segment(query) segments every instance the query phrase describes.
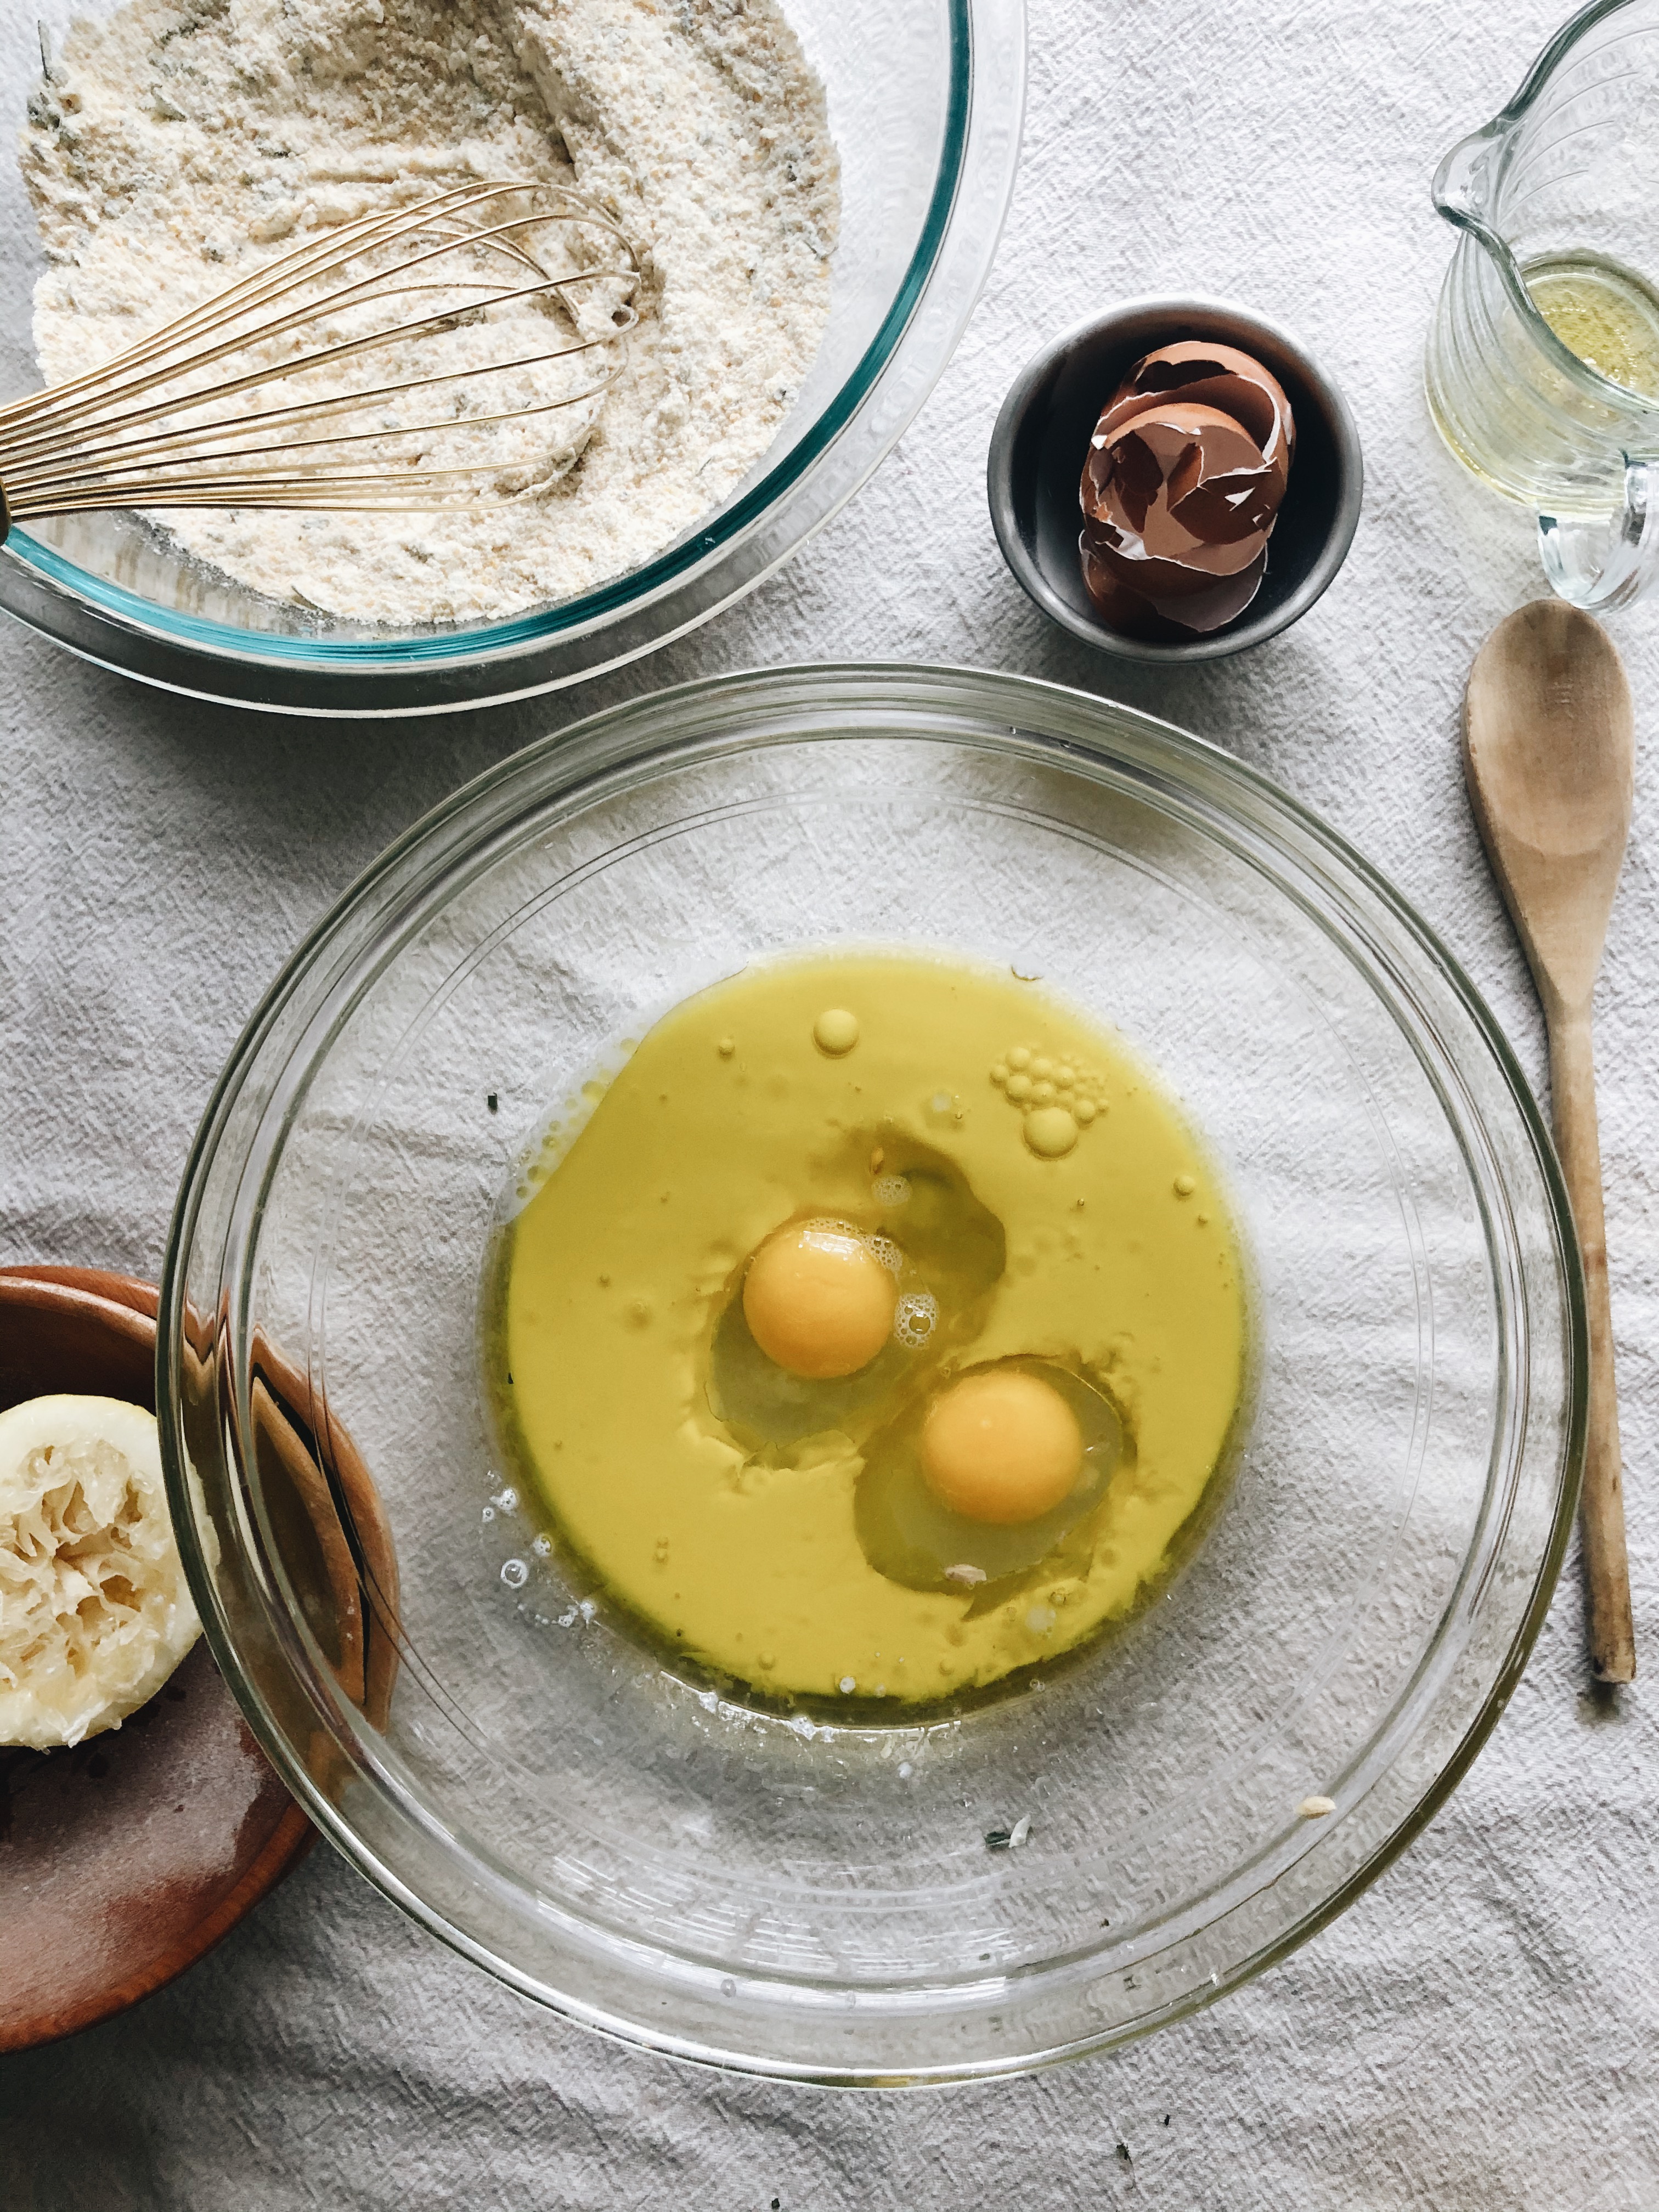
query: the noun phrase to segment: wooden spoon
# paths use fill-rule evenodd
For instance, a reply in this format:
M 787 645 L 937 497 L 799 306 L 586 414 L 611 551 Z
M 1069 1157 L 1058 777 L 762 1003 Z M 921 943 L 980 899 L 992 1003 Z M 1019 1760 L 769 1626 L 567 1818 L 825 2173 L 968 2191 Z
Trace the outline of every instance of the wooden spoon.
M 1465 699 L 1464 765 L 1474 817 L 1534 975 L 1547 1026 L 1555 1134 L 1582 1249 L 1587 1289 L 1590 1349 L 1589 1427 L 1582 1511 L 1594 1674 L 1604 1682 L 1630 1683 L 1635 1669 L 1592 1042 L 1591 1004 L 1632 816 L 1634 726 L 1629 688 L 1614 645 L 1592 617 L 1553 599 L 1513 612 L 1493 632 L 1474 660 Z

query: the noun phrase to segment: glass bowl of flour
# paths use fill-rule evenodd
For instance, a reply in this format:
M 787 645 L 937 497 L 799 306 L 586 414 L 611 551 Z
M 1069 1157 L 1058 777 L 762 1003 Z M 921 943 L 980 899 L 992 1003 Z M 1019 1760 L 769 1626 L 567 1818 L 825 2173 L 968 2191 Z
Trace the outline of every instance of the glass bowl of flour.
M 1013 180 L 1024 86 L 1024 0 L 698 0 L 676 9 L 609 0 L 242 0 L 211 11 L 169 0 L 0 0 L 6 51 L 40 62 L 0 83 L 7 157 L 0 161 L 0 400 L 63 379 L 329 227 L 484 177 L 568 185 L 604 206 L 624 228 L 646 273 L 625 374 L 561 441 L 535 494 L 487 512 L 301 514 L 238 510 L 94 514 L 17 525 L 0 550 L 0 606 L 79 653 L 160 686 L 276 712 L 342 715 L 431 714 L 566 686 L 649 651 L 740 598 L 841 507 L 895 442 L 945 366 L 987 271 Z

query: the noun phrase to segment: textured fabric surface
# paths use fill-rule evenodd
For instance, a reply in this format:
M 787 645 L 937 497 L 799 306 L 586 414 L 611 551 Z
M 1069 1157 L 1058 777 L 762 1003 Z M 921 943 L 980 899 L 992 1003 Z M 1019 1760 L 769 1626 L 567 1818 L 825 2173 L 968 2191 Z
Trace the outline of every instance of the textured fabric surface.
M 1540 590 L 1526 519 L 1486 500 L 1436 447 L 1420 397 L 1421 341 L 1450 243 L 1426 198 L 1438 153 L 1506 99 L 1555 20 L 1554 0 L 1483 12 L 1439 1 L 1032 0 L 1030 103 L 1023 172 L 995 272 L 954 362 L 899 450 L 814 550 L 720 623 L 603 686 L 498 714 L 374 730 L 288 725 L 170 700 L 80 665 L 13 627 L 0 632 L 0 1241 L 4 1255 L 157 1270 L 176 1179 L 216 1070 L 278 961 L 383 842 L 461 781 L 528 738 L 617 697 L 709 671 L 801 658 L 881 656 L 1000 665 L 1112 693 L 1220 740 L 1322 811 L 1400 884 L 1460 954 L 1539 1079 L 1541 1036 L 1528 981 L 1469 823 L 1455 752 L 1458 701 L 1473 652 L 1498 618 Z M 1241 1993 L 1133 2049 L 1008 2086 L 858 2098 L 716 2078 L 605 2045 L 542 2013 L 427 1939 L 323 1848 L 203 1965 L 132 2014 L 58 2047 L 0 2063 L 0 2203 L 9 2212 L 568 2207 L 787 2208 L 1116 2205 L 1214 2212 L 1295 2206 L 1471 2212 L 1645 2212 L 1659 2203 L 1659 1931 L 1654 1911 L 1659 1778 L 1650 1682 L 1612 1703 L 1589 1691 L 1576 1571 L 1569 1571 L 1527 1678 L 1474 1770 L 1425 1837 L 1333 1927 Z M 1227 291 L 1295 326 L 1346 386 L 1367 448 L 1367 503 L 1352 557 L 1328 598 L 1290 634 L 1246 658 L 1170 678 L 1116 667 L 1048 629 L 1006 574 L 984 511 L 982 460 L 997 403 L 1018 366 L 1054 328 L 1115 297 L 1174 288 Z M 1649 707 L 1659 667 L 1659 602 L 1617 623 L 1638 701 L 1639 804 L 1600 1004 L 1602 1120 L 1639 1642 L 1658 1669 L 1659 1193 L 1650 1143 L 1659 1097 L 1659 819 Z

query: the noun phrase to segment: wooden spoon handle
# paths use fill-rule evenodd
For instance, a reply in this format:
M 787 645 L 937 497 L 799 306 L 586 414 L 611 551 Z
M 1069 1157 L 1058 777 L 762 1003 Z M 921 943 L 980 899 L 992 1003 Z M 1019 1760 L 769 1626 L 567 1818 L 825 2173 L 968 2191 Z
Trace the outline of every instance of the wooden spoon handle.
M 1636 1664 L 1622 1492 L 1621 1458 L 1610 1305 L 1591 1025 L 1588 1009 L 1560 1012 L 1549 1024 L 1552 1092 L 1556 1137 L 1580 1243 L 1586 1279 L 1590 1356 L 1588 1437 L 1582 1504 L 1583 1550 L 1589 1600 L 1592 1668 L 1597 1679 L 1615 1684 L 1634 1680 Z

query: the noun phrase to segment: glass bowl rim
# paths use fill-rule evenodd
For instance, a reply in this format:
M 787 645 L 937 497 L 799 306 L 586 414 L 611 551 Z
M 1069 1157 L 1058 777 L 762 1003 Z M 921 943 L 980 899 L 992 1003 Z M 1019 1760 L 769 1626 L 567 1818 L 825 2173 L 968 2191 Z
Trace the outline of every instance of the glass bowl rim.
M 270 987 L 227 1060 L 191 1148 L 169 1231 L 161 1285 L 157 1381 L 163 1460 L 181 1553 L 210 1646 L 256 1736 L 313 1819 L 354 1866 L 449 1947 L 563 2015 L 626 2043 L 730 2069 L 833 2086 L 908 2086 L 1024 2072 L 1121 2042 L 1198 2009 L 1294 1950 L 1340 1913 L 1411 1844 L 1443 1806 L 1487 1739 L 1518 1682 L 1547 1614 L 1571 1536 L 1584 1459 L 1588 1405 L 1588 1322 L 1582 1259 L 1564 1181 L 1549 1131 L 1512 1047 L 1463 967 L 1405 898 L 1343 836 L 1267 775 L 1212 743 L 1142 711 L 1069 687 L 1001 672 L 904 663 L 802 664 L 704 678 L 622 702 L 536 741 L 465 784 L 392 842 L 305 937 Z M 611 794 L 622 776 L 641 783 L 702 758 L 775 748 L 795 734 L 826 743 L 862 709 L 871 732 L 905 717 L 904 734 L 1062 768 L 1092 757 L 1168 772 L 1180 787 L 1209 789 L 1230 818 L 1244 820 L 1340 894 L 1345 872 L 1375 899 L 1452 993 L 1489 1053 L 1529 1145 L 1547 1207 L 1565 1309 L 1565 1421 L 1547 1540 L 1537 1551 L 1529 1591 L 1500 1663 L 1482 1667 L 1483 1690 L 1429 1784 L 1364 1857 L 1287 1925 L 1220 1976 L 1127 2028 L 1112 2026 L 1036 2052 L 926 2066 L 902 2078 L 714 2048 L 620 2013 L 609 2014 L 550 1988 L 428 1904 L 364 1842 L 310 1776 L 241 1662 L 203 1547 L 184 1449 L 180 1351 L 186 1318 L 185 1271 L 206 1179 L 238 1092 L 281 1011 L 315 972 L 337 981 L 362 965 L 361 947 L 331 964 L 337 932 L 376 912 L 386 921 L 425 899 L 526 816 Z M 708 729 L 662 741 L 663 725 L 702 711 Z M 459 1856 L 480 1880 L 496 1881 L 495 1860 L 463 1845 Z M 1357 932 L 1343 947 L 1369 976 L 1378 964 Z M 1038 1961 L 1018 1976 L 1035 1991 L 1050 1962 Z M 1443 1636 L 1443 1626 L 1419 1654 L 1419 1668 Z M 951 719 L 967 714 L 979 725 L 970 734 Z M 238 1341 L 233 1367 L 245 1367 L 246 1347 Z

